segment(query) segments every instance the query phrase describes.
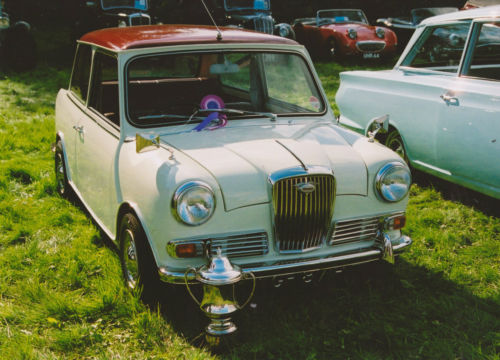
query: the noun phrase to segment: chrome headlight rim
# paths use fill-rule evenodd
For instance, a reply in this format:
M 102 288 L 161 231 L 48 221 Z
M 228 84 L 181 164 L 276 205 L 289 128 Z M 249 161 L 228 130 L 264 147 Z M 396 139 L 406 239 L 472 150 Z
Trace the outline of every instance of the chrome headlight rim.
M 406 198 L 409 192 L 412 180 L 411 172 L 407 165 L 400 162 L 394 161 L 395 162 L 390 162 L 381 167 L 376 176 L 375 181 L 375 187 L 377 196 L 382 200 L 387 202 L 394 203 L 398 202 Z M 404 170 L 407 176 L 406 189 L 404 192 L 395 197 L 393 192 L 387 192 L 383 187 L 387 176 L 399 170 Z
M 347 31 L 347 34 L 349 38 L 353 39 L 353 40 L 357 38 L 357 31 L 355 29 L 351 28 L 350 27 Z
M 198 226 L 203 224 L 207 222 L 212 216 L 215 211 L 216 203 L 215 195 L 210 185 L 202 181 L 188 181 L 178 187 L 174 194 L 172 198 L 172 211 L 176 219 L 184 224 L 191 226 Z M 191 221 L 183 215 L 182 211 L 180 211 L 180 207 L 185 196 L 195 189 L 201 189 L 209 194 L 211 199 L 211 205 L 210 210 L 206 216 L 202 218 L 197 221 Z
M 381 28 L 382 27 L 377 27 L 375 33 L 376 31 L 377 38 L 378 36 L 381 40 L 382 39 L 385 37 L 385 29 Z
M 284 25 L 280 24 L 278 29 L 279 35 L 282 37 L 288 37 L 290 35 L 290 31 L 288 27 Z

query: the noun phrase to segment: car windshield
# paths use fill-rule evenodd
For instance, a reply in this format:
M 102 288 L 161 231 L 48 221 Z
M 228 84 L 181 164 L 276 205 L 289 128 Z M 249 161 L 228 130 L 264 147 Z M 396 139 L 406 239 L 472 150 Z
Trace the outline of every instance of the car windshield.
M 101 0 L 101 5 L 104 10 L 118 8 L 129 8 L 139 10 L 144 10 L 144 11 L 148 9 L 148 5 L 147 0 Z
M 225 6 L 226 10 L 240 10 L 245 9 L 266 10 L 270 10 L 270 0 L 225 0 Z
M 361 23 L 368 24 L 366 17 L 362 10 L 337 9 L 335 10 L 324 10 L 318 11 L 317 15 L 317 19 L 320 24 L 321 25 L 329 23 L 331 24 L 336 23 Z
M 302 115 L 316 115 L 324 113 L 326 107 L 316 82 L 305 60 L 299 54 L 250 51 L 244 52 L 210 52 L 144 56 L 132 60 L 127 68 L 127 83 L 128 115 L 131 122 L 139 127 L 170 125 L 181 125 L 187 122 L 198 122 L 213 109 L 225 109 L 224 113 L 229 121 L 239 119 L 253 117 L 265 117 L 272 120 L 279 116 Z
M 429 17 L 435 16 L 447 13 L 455 12 L 458 11 L 458 8 L 450 7 L 438 7 L 434 8 L 420 8 L 411 10 L 411 15 L 413 24 L 418 24 L 423 20 Z

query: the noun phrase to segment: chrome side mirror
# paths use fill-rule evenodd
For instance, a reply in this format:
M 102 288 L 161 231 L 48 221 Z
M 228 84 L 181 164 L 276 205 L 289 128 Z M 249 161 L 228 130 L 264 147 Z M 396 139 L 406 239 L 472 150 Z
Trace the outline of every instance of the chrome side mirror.
M 376 136 L 378 132 L 380 132 L 384 133 L 388 131 L 389 125 L 389 116 L 387 113 L 386 115 L 378 117 L 371 119 L 368 128 L 368 141 L 370 142 L 374 142 L 375 136 Z
M 159 149 L 160 145 L 160 137 L 158 136 L 153 135 L 141 134 L 137 133 L 136 136 L 136 152 L 138 153 L 142 153 L 154 150 Z

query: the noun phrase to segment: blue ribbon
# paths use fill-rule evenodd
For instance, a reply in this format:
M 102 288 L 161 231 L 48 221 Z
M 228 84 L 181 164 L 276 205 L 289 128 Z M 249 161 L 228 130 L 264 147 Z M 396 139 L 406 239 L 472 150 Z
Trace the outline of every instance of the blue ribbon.
M 211 123 L 211 122 L 219 117 L 219 113 L 217 112 L 213 112 L 203 119 L 201 123 L 194 128 L 193 127 L 193 131 L 198 131 L 198 132 L 202 130 Z

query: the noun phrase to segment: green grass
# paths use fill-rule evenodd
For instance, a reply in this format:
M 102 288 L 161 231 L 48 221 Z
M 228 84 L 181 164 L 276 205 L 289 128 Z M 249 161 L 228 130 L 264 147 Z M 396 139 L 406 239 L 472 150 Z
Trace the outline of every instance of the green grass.
M 256 309 L 247 309 L 237 316 L 240 332 L 223 354 L 211 354 L 208 350 L 189 341 L 200 331 L 205 320 L 197 315 L 194 303 L 180 303 L 181 308 L 158 311 L 147 307 L 123 287 L 117 254 L 77 203 L 60 198 L 56 193 L 51 145 L 54 141 L 54 100 L 59 87 L 67 85 L 69 70 L 69 59 L 61 66 L 53 66 L 56 56 L 50 55 L 33 71 L 22 75 L 9 73 L 0 78 L 0 359 L 204 359 L 208 358 L 257 359 L 500 359 L 500 219 L 472 207 L 446 200 L 440 192 L 428 185 L 416 185 L 412 187 L 406 231 L 415 241 L 411 250 L 402 256 L 394 267 L 384 264 L 359 267 L 339 275 L 329 274 L 317 285 L 292 284 L 276 290 L 267 284 L 259 284 L 255 299 Z M 332 103 L 338 83 L 337 73 L 347 67 L 321 62 L 317 68 Z

